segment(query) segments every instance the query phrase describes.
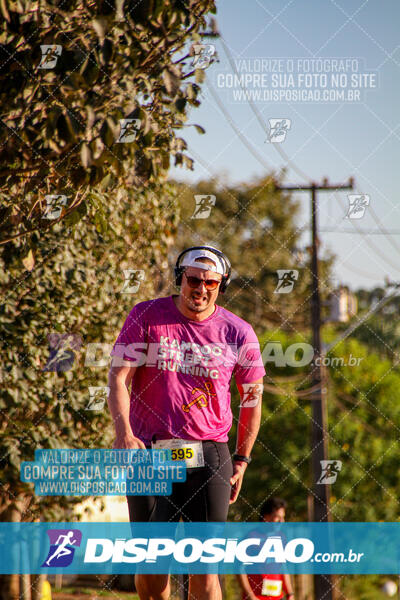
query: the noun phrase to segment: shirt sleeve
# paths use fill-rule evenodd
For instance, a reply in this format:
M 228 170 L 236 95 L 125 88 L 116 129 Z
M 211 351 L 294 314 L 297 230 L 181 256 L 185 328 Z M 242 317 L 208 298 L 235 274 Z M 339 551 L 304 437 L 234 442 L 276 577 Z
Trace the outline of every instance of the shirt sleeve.
M 121 361 L 130 361 L 139 367 L 143 362 L 143 356 L 145 356 L 147 345 L 147 326 L 144 320 L 140 304 L 134 307 L 129 314 L 123 326 L 111 351 L 110 356 L 121 359 Z
M 257 337 L 251 326 L 238 346 L 238 356 L 236 364 L 233 371 L 235 376 L 236 382 L 240 384 L 247 383 L 252 383 L 265 376 L 266 372 L 264 367 L 259 344 Z

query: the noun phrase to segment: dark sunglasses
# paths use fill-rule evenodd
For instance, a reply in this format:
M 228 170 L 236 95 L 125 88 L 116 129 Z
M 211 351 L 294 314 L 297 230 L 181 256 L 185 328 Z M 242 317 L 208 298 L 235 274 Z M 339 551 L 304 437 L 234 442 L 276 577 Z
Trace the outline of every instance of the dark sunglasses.
M 212 291 L 210 290 L 215 290 L 217 287 L 221 282 L 218 280 L 210 279 L 206 279 L 206 280 L 198 278 L 194 276 L 189 276 L 185 274 L 188 285 L 193 289 L 195 289 L 199 287 L 203 282 L 207 290 Z

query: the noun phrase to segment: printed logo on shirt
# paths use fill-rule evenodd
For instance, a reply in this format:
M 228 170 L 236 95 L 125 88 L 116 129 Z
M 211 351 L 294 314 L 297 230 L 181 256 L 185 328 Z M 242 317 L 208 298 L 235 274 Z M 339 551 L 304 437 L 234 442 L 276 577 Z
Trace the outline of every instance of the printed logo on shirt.
M 189 412 L 192 406 L 196 406 L 199 408 L 204 408 L 208 406 L 208 403 L 211 398 L 216 396 L 215 388 L 212 381 L 204 381 L 204 387 L 194 387 L 190 393 L 195 396 L 191 401 L 187 403 L 182 405 L 182 410 L 185 412 Z

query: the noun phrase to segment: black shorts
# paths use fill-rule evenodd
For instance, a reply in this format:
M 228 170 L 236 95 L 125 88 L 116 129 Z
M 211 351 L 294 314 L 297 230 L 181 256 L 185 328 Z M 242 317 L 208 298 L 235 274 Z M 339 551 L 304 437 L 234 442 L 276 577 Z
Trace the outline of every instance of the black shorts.
M 231 490 L 230 479 L 233 473 L 232 461 L 227 443 L 211 441 L 203 441 L 205 467 L 188 468 L 186 481 L 172 483 L 172 494 L 168 496 L 127 496 L 130 520 L 132 522 L 176 522 L 181 519 L 187 522 L 225 522 L 227 518 Z

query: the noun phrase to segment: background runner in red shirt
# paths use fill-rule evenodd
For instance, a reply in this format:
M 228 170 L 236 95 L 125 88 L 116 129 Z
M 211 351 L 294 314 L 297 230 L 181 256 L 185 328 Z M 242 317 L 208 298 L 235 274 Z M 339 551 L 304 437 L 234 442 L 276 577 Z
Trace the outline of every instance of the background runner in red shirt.
M 291 580 L 289 574 L 239 574 L 237 577 L 242 590 L 242 596 L 243 600 L 280 600 L 285 597 L 294 600 L 294 595 Z M 285 522 L 285 513 L 287 504 L 285 500 L 275 497 L 270 497 L 263 505 L 260 514 L 261 520 L 265 522 Z

